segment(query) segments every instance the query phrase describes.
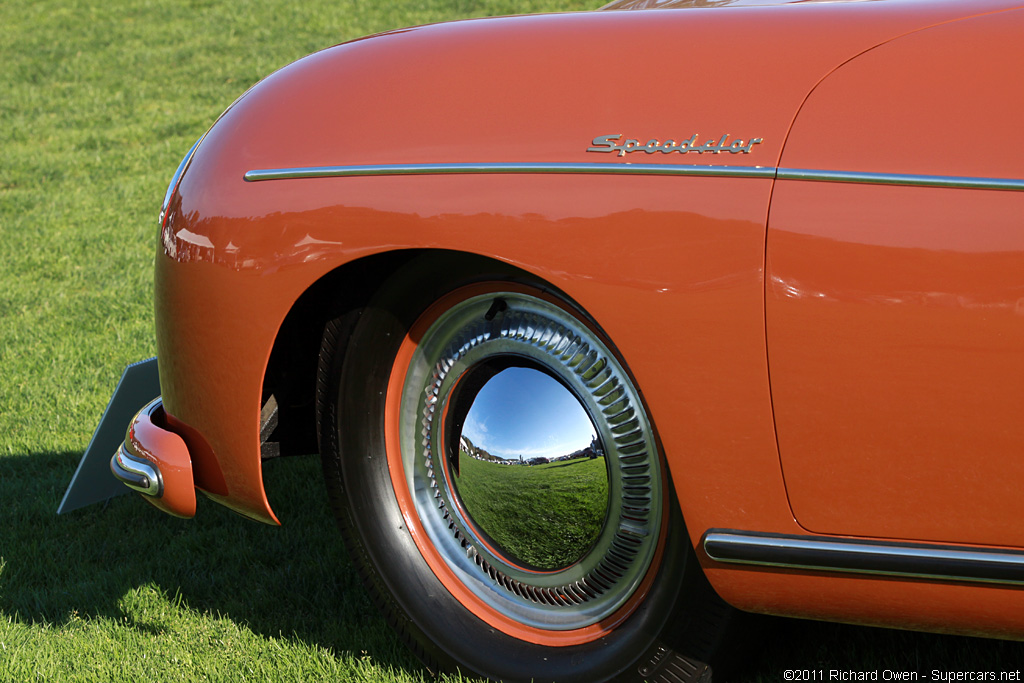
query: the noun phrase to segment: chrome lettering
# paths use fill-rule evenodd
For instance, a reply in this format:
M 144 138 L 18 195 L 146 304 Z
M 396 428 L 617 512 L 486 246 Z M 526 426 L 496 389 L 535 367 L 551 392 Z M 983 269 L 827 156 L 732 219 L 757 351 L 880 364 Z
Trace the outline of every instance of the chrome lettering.
M 729 142 L 730 134 L 724 134 L 717 141 L 712 138 L 702 144 L 698 142 L 698 133 L 678 143 L 673 138 L 662 142 L 658 139 L 649 139 L 645 144 L 636 139 L 627 139 L 621 142 L 623 136 L 619 134 L 598 136 L 594 138 L 587 152 L 608 153 L 616 153 L 620 158 L 632 153 L 641 152 L 651 155 L 656 153 L 667 154 L 677 152 L 683 154 L 690 152 L 716 154 L 726 152 L 732 154 L 749 154 L 754 146 L 763 142 L 763 138 L 737 139 Z
M 587 152 L 612 152 L 616 149 L 615 141 L 619 140 L 622 136 L 621 134 L 617 135 L 607 135 L 595 137 L 592 143 L 593 146 L 587 149 Z

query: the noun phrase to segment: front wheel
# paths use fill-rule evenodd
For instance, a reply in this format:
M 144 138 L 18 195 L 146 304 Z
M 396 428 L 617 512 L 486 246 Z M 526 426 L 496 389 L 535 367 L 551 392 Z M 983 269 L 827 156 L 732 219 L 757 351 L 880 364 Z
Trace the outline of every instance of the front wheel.
M 428 666 L 506 681 L 709 680 L 709 656 L 731 612 L 707 586 L 694 558 L 660 457 L 655 432 L 634 382 L 595 326 L 569 305 L 535 285 L 480 263 L 458 267 L 422 260 L 408 265 L 388 282 L 366 308 L 328 324 L 321 359 L 321 448 L 329 496 L 355 561 L 389 620 Z M 437 278 L 437 272 L 462 272 L 458 277 Z

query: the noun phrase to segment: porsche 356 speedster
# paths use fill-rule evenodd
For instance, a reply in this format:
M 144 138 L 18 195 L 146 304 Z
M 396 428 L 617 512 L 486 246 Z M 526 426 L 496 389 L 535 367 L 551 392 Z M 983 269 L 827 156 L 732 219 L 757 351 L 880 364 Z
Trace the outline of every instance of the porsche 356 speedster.
M 279 70 L 241 96 L 187 154 L 169 186 L 160 219 L 155 301 L 161 398 L 139 412 L 112 464 L 113 473 L 168 513 L 193 516 L 196 490 L 254 520 L 279 523 L 262 485 L 261 462 L 272 454 L 320 452 L 330 499 L 352 556 L 391 622 L 428 665 L 509 681 L 685 680 L 705 675 L 734 610 L 1013 638 L 1024 637 L 1024 246 L 1024 4 L 1019 0 L 621 0 L 598 12 L 474 20 L 395 31 L 326 49 Z

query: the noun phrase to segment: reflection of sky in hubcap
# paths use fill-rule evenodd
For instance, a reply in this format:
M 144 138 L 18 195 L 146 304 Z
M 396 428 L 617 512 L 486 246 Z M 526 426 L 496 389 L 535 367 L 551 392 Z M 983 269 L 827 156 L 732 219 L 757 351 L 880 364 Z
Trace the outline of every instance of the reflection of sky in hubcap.
M 500 372 L 490 379 L 475 397 L 473 404 L 466 417 L 462 432 L 475 446 L 498 458 L 512 460 L 540 457 L 553 458 L 567 455 L 588 447 L 596 436 L 596 432 L 588 416 L 574 395 L 559 382 L 545 373 L 531 368 L 511 367 Z
M 600 537 L 608 511 L 608 470 L 596 429 L 576 395 L 543 369 L 513 363 L 525 362 L 510 356 L 498 356 L 473 368 L 462 379 L 460 391 L 453 393 L 451 435 L 456 438 L 449 450 L 456 492 L 471 521 L 491 546 L 518 567 L 557 572 L 582 560 Z

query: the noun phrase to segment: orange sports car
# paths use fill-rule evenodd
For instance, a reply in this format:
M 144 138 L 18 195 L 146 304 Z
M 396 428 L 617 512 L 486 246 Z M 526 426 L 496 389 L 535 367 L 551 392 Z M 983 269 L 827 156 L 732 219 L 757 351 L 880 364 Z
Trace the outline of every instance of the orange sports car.
M 1024 86 L 1023 0 L 621 0 L 598 12 L 463 21 L 390 32 L 323 50 L 278 71 L 240 97 L 188 153 L 169 186 L 160 219 L 155 295 L 160 397 L 138 413 L 110 467 L 116 476 L 172 515 L 193 516 L 196 490 L 254 520 L 278 524 L 260 477 L 264 457 L 320 451 L 326 484 L 344 538 L 382 609 L 420 657 L 431 666 L 507 681 L 689 680 L 707 676 L 733 610 L 1012 638 L 1024 638 Z

